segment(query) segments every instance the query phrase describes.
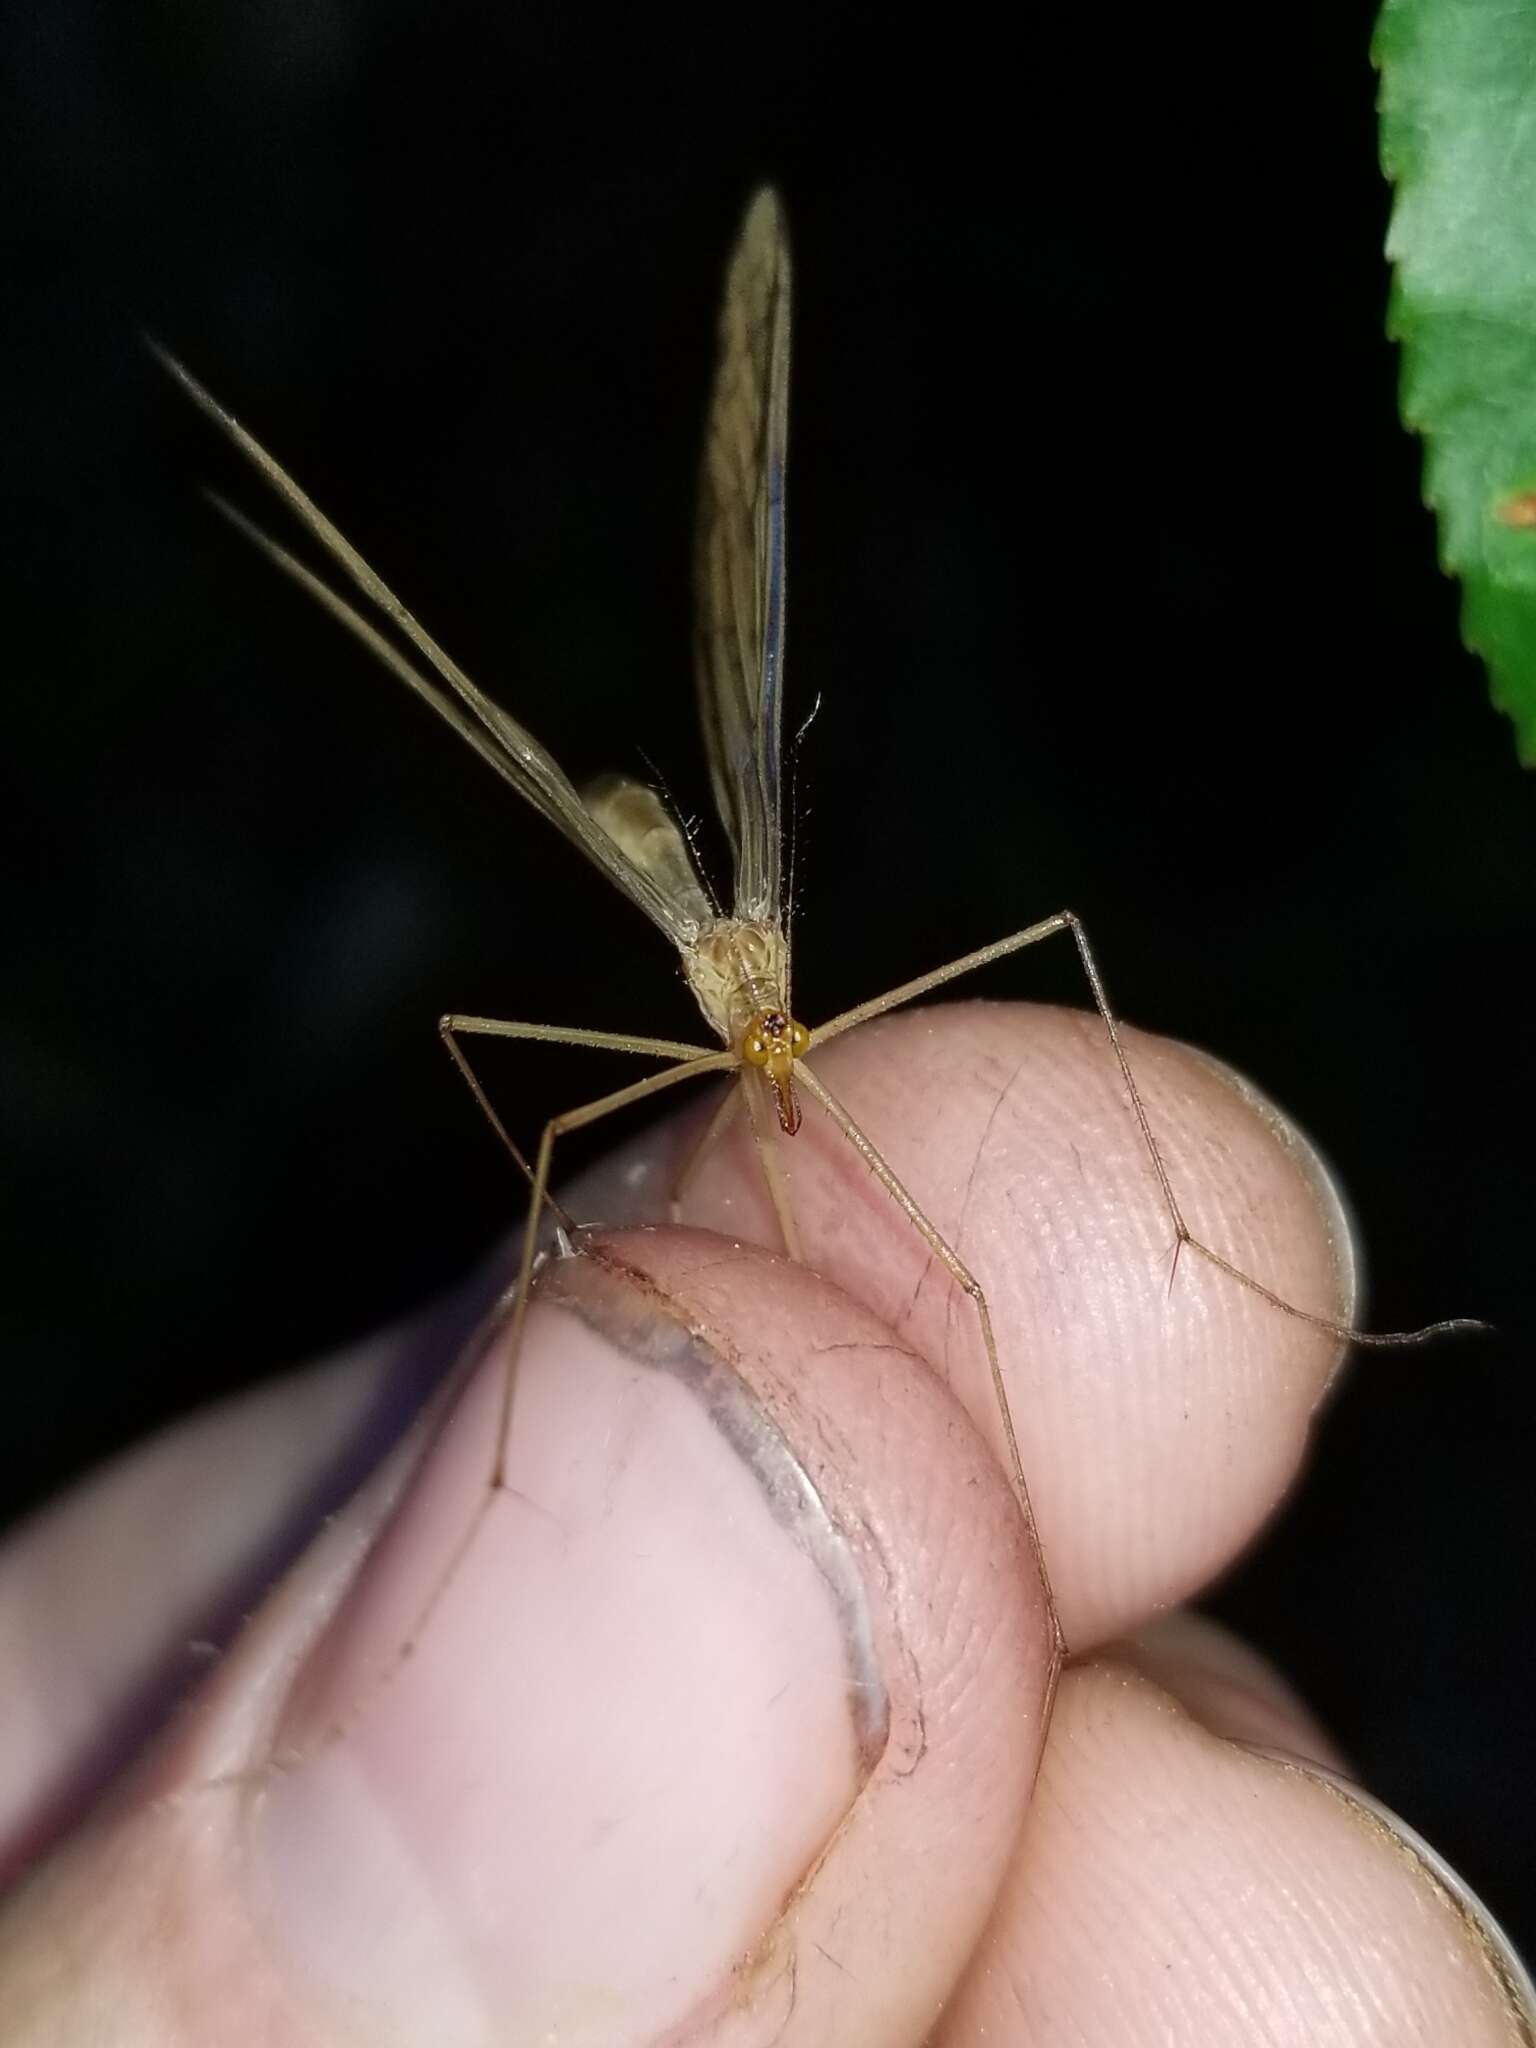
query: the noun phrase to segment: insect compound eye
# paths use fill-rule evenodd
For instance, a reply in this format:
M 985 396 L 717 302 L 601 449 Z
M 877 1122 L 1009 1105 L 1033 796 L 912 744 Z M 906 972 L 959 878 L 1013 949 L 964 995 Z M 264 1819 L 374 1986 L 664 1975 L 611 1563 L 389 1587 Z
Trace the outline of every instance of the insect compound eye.
M 809 1047 L 810 1033 L 784 1012 L 768 1011 L 755 1014 L 745 1026 L 740 1043 L 740 1056 L 748 1065 L 767 1066 L 797 1058 Z

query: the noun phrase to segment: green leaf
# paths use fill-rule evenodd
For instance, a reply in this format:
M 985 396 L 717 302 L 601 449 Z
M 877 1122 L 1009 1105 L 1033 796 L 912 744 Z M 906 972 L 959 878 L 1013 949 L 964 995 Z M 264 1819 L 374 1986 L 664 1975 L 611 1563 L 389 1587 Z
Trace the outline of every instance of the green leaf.
M 1536 766 L 1536 7 L 1527 0 L 1385 0 L 1372 53 L 1380 73 L 1381 152 L 1396 195 L 1387 251 L 1395 269 L 1388 329 L 1402 347 L 1401 408 L 1406 423 L 1425 437 L 1425 497 L 1438 516 L 1442 562 L 1463 584 L 1462 635 L 1490 668 L 1493 701 L 1515 721 L 1522 760 Z

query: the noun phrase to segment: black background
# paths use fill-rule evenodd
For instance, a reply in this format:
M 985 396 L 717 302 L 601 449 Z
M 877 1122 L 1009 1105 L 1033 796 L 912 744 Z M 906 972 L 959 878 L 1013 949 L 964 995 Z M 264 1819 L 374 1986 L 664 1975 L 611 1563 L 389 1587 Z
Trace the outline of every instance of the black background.
M 3 1062 L 5 1426 L 0 1505 L 18 1509 L 153 1423 L 393 1316 L 458 1276 L 507 1224 L 509 1180 L 434 1041 L 442 1008 L 675 1032 L 698 1028 L 657 937 L 472 758 L 213 518 L 196 489 L 212 478 L 265 519 L 272 508 L 140 350 L 141 325 L 173 345 L 270 442 L 470 670 L 528 720 L 574 776 L 654 761 L 690 806 L 706 801 L 687 667 L 691 499 L 720 265 L 745 194 L 765 174 L 786 190 L 798 272 L 791 498 L 791 714 L 826 696 L 806 757 L 797 987 L 812 1018 L 1068 902 L 1086 917 L 1125 1015 L 1215 1049 L 1286 1105 L 1331 1156 L 1358 1204 L 1378 1328 L 1477 1311 L 1499 1338 L 1365 1362 L 1331 1413 L 1300 1496 L 1214 1604 L 1291 1669 L 1375 1788 L 1451 1856 L 1529 1945 L 1536 1923 L 1529 1843 L 1533 1118 L 1526 975 L 1536 917 L 1536 795 L 1459 639 L 1410 443 L 1396 424 L 1365 7 L 1201 17 L 1163 8 L 1026 31 L 1009 47 L 953 9 L 914 31 L 848 7 L 701 14 L 293 0 L 192 10 L 56 0 L 3 30 L 16 88 L 4 230 Z M 503 1082 L 524 1131 L 578 1092 L 559 1058 L 520 1058 Z M 999 972 L 992 991 L 1082 1001 L 1069 952 Z

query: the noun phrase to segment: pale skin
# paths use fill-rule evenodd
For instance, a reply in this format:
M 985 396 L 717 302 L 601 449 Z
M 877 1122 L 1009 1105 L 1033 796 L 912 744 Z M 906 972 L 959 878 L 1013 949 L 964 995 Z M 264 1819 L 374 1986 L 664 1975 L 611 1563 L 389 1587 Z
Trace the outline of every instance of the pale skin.
M 985 1272 L 1064 1631 L 1075 1647 L 1044 1736 L 1055 1639 L 1008 1478 L 932 1369 L 962 1326 L 891 1203 L 863 1199 L 847 1146 L 796 1140 L 794 1193 L 808 1267 L 754 1249 L 772 1225 L 760 1174 L 738 1132 L 700 1165 L 683 1229 L 602 1234 L 528 1319 L 510 1482 L 419 1649 L 339 1745 L 313 1740 L 397 1632 L 481 1486 L 502 1371 L 493 1339 L 397 1508 L 420 1438 L 404 1444 L 314 1538 L 197 1698 L 94 1818 L 71 1812 L 71 1794 L 125 1732 L 143 1681 L 299 1517 L 319 1524 L 329 1470 L 366 1427 L 402 1357 L 459 1343 L 454 1309 L 183 1426 L 91 1481 L 14 1537 L 0 1560 L 0 1668 L 13 1675 L 0 1776 L 0 1848 L 37 1858 L 0 1913 L 0 1994 L 9 2042 L 262 2048 L 413 2042 L 936 2044 L 1514 2043 L 1526 2039 L 1497 1950 L 1442 1875 L 1312 1764 L 1338 1760 L 1284 1683 L 1241 1646 L 1175 1611 L 1252 1536 L 1296 1469 L 1339 1348 L 1192 1260 L 1167 1288 L 1167 1229 L 1090 1018 L 1066 1012 L 965 1005 L 888 1021 L 826 1050 L 826 1078 Z M 1266 1274 L 1349 1308 L 1335 1208 L 1292 1141 L 1198 1056 L 1136 1036 L 1138 1070 L 1192 1214 L 1217 1205 Z M 680 1328 L 722 1359 L 759 1455 L 752 1468 L 687 1383 L 637 1357 Z M 649 1162 L 664 1180 L 698 1135 L 708 1104 L 656 1134 L 587 1194 L 592 1213 L 613 1216 Z M 763 1478 L 801 1489 L 797 1538 L 766 1508 Z M 602 1336 L 582 1300 L 606 1288 Z M 274 1747 L 310 1760 L 274 1771 Z

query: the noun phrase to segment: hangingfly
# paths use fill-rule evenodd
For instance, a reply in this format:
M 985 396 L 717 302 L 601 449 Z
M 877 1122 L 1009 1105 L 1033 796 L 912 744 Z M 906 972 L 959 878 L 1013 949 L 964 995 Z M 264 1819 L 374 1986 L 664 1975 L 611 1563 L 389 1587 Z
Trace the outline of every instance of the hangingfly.
M 533 1185 L 509 1337 L 514 1357 L 546 1205 L 553 1146 L 561 1134 L 693 1076 L 734 1071 L 787 1250 L 798 1257 L 798 1234 L 774 1151 L 776 1132 L 792 1139 L 801 1127 L 801 1087 L 845 1135 L 975 1309 L 993 1386 L 1007 1465 L 1027 1515 L 1024 1475 L 985 1295 L 975 1278 L 815 1072 L 806 1054 L 852 1027 L 1060 931 L 1072 933 L 1179 1249 L 1192 1250 L 1281 1311 L 1342 1337 L 1383 1344 L 1410 1342 L 1471 1324 L 1447 1321 L 1410 1333 L 1368 1337 L 1290 1303 L 1193 1236 L 1180 1211 L 1080 920 L 1065 910 L 959 958 L 809 1030 L 793 1016 L 780 794 L 785 578 L 785 481 L 791 268 L 778 196 L 765 187 L 751 201 L 728 269 L 720 325 L 720 354 L 706 433 L 697 550 L 697 683 L 715 801 L 733 852 L 732 914 L 717 909 L 680 825 L 654 790 L 629 778 L 607 777 L 580 792 L 533 736 L 466 676 L 278 463 L 176 360 L 155 350 L 185 391 L 240 449 L 431 675 L 411 661 L 399 643 L 270 538 L 217 498 L 227 517 L 441 715 L 512 787 L 589 856 L 678 948 L 683 976 L 722 1049 L 634 1035 L 449 1014 L 440 1024 L 445 1043 L 481 1107 Z M 459 1041 L 479 1035 L 584 1045 L 672 1061 L 665 1069 L 550 1120 L 530 1165 L 504 1130 Z M 739 1092 L 734 1089 L 682 1173 L 685 1179 L 720 1132 Z M 500 1482 L 512 1399 L 509 1371 L 493 1485 Z

